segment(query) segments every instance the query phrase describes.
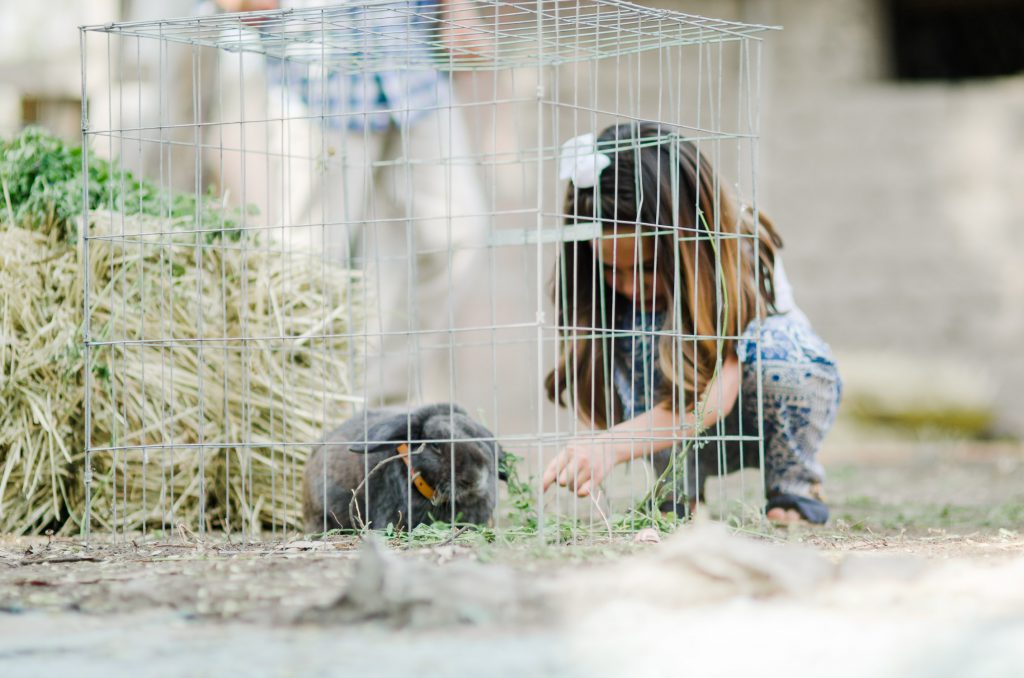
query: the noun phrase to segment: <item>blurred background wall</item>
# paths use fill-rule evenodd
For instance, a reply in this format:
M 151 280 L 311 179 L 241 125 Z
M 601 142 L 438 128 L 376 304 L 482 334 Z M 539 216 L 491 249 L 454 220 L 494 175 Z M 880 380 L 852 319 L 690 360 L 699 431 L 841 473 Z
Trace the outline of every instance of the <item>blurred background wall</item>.
M 786 265 L 800 304 L 839 354 L 847 384 L 843 429 L 856 435 L 925 436 L 935 433 L 982 437 L 1021 436 L 1024 424 L 1024 189 L 1024 3 L 1014 0 L 660 0 L 652 5 L 686 12 L 783 26 L 783 31 L 764 34 L 760 204 L 779 226 L 786 240 Z M 193 14 L 198 4 L 186 1 L 57 0 L 41 3 L 0 0 L 0 134 L 10 135 L 26 124 L 42 124 L 74 141 L 80 134 L 79 24 Z M 91 71 L 88 79 L 101 91 L 104 73 Z
M 101 23 L 115 19 L 121 14 L 121 5 L 115 0 L 92 0 L 85 2 L 70 0 L 29 3 L 12 0 L 0 0 L 0 134 L 11 135 L 27 124 L 40 124 L 69 139 L 81 139 L 81 71 L 79 55 L 79 25 Z
M 1013 0 L 752 0 L 736 3 L 737 17 L 785 26 L 783 33 L 766 37 L 762 183 L 764 208 L 775 217 L 787 239 L 787 263 L 798 298 L 825 337 L 842 355 L 848 384 L 845 411 L 861 420 L 919 429 L 934 425 L 985 435 L 1024 432 L 1024 355 L 1020 349 L 1024 328 L 1024 170 L 1024 4 Z M 695 11 L 724 11 L 723 2 L 687 3 Z

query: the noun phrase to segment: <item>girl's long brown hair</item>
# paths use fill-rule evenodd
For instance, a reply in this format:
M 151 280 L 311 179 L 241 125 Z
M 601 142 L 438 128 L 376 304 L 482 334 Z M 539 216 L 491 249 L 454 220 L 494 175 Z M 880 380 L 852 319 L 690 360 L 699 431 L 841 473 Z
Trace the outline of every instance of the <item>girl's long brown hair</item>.
M 658 368 L 663 376 L 656 402 L 666 402 L 674 397 L 692 409 L 713 377 L 719 359 L 735 353 L 735 339 L 756 316 L 774 312 L 773 276 L 775 256 L 782 243 L 769 219 L 741 210 L 695 145 L 664 126 L 652 123 L 609 126 L 598 138 L 598 148 L 613 160 L 601 174 L 596 187 L 580 189 L 570 182 L 565 205 L 566 224 L 596 221 L 617 237 L 639 235 L 654 241 L 655 293 L 668 311 L 658 339 Z M 551 294 L 559 317 L 559 353 L 555 367 L 546 377 L 547 396 L 600 428 L 607 428 L 622 420 L 622 408 L 612 388 L 613 329 L 620 311 L 632 312 L 634 300 L 619 297 L 603 276 L 595 246 L 588 241 L 564 243 L 557 260 Z

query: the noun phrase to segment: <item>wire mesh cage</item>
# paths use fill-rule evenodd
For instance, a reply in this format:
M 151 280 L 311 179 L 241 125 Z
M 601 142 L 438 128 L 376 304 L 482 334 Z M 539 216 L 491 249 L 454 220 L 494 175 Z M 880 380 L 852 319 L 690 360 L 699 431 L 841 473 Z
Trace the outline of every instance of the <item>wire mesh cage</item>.
M 482 523 L 499 532 L 554 532 L 570 538 L 633 529 L 689 512 L 697 498 L 715 499 L 704 478 L 761 464 L 760 381 L 742 378 L 734 405 L 711 396 L 724 388 L 723 367 L 765 310 L 761 290 L 737 282 L 749 272 L 756 280 L 767 237 L 756 204 L 760 26 L 708 19 L 611 0 L 512 2 L 403 0 L 315 7 L 90 26 L 82 28 L 85 189 L 100 157 L 128 179 L 84 220 L 87 393 L 87 528 L 123 533 L 174 529 L 239 531 L 252 535 L 362 527 L 408 529 L 423 523 Z M 583 496 L 544 488 L 544 470 L 565 451 L 630 458 Z M 737 489 L 719 483 L 718 500 L 749 502 L 758 481 Z M 553 479 L 581 491 L 582 477 L 556 473 Z

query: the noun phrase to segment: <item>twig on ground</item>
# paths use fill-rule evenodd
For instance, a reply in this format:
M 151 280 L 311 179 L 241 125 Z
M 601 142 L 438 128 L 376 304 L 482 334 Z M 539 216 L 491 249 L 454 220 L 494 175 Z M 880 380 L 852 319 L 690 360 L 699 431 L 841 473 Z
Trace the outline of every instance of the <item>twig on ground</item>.
M 23 566 L 41 564 L 70 563 L 77 562 L 102 562 L 104 559 L 93 556 L 59 556 L 59 557 L 32 559 L 33 558 L 24 558 L 14 565 Z
M 370 470 L 356 488 L 352 492 L 352 497 L 349 503 L 348 509 L 350 517 L 353 515 L 352 510 L 353 504 L 355 501 L 360 530 L 366 527 L 359 512 L 358 502 L 356 502 L 359 492 L 370 477 L 385 465 L 394 461 L 403 459 L 400 455 L 396 455 L 381 461 Z M 409 453 L 409 457 L 420 453 L 425 445 L 421 444 L 419 448 Z
M 445 546 L 453 543 L 456 538 L 468 530 L 470 526 L 466 525 L 455 530 L 444 540 L 437 545 L 440 546 Z
M 593 492 L 588 495 L 606 526 L 610 538 L 614 537 L 612 527 L 608 518 L 600 506 L 599 501 L 600 488 L 598 488 L 596 492 Z

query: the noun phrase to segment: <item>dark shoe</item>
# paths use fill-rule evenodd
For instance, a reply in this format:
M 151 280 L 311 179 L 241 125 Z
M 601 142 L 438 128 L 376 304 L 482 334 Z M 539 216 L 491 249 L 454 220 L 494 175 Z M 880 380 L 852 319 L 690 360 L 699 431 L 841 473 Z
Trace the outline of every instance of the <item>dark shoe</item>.
M 673 502 L 670 500 L 663 501 L 658 508 L 664 514 L 674 513 L 678 518 L 685 519 L 690 517 L 693 512 L 690 506 L 690 502 L 684 497 L 677 502 Z
M 824 502 L 816 498 L 806 497 L 793 494 L 780 493 L 769 498 L 766 507 L 766 512 L 775 508 L 779 508 L 787 510 L 791 509 L 796 510 L 808 523 L 820 525 L 827 522 L 829 515 L 829 509 Z

